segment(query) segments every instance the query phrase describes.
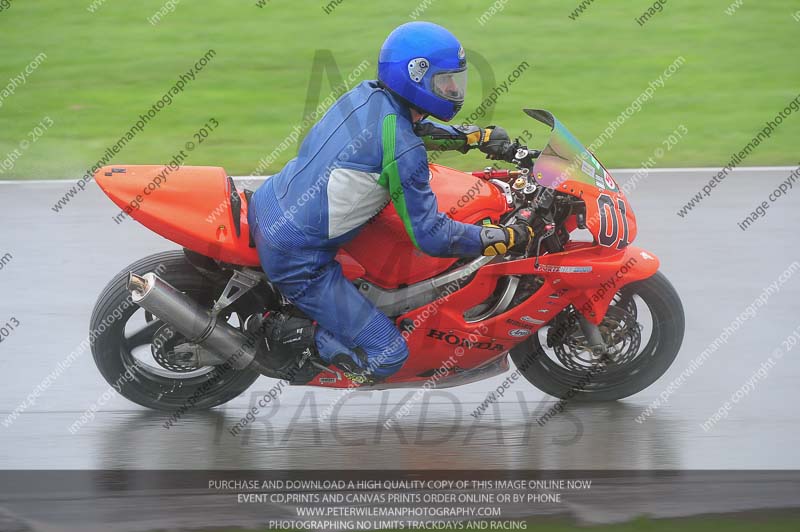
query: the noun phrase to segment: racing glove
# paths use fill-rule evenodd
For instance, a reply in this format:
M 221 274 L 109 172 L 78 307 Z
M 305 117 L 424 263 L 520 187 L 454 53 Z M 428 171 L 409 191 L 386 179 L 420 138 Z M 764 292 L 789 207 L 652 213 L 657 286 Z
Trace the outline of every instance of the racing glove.
M 500 226 L 491 224 L 482 226 L 481 235 L 481 243 L 483 247 L 483 255 L 490 256 L 503 255 L 512 252 L 521 253 L 525 252 L 530 241 L 534 234 L 533 230 L 529 225 L 521 223 L 518 223 L 505 226 Z
M 481 135 L 476 147 L 482 152 L 487 155 L 487 159 L 498 160 L 504 160 L 508 147 L 511 143 L 509 136 L 504 128 L 496 126 L 489 126 L 481 131 Z
M 483 128 L 473 125 L 464 125 L 454 126 L 442 124 L 429 120 L 422 120 L 414 124 L 414 131 L 423 141 L 427 150 L 437 151 L 454 150 L 464 153 L 477 148 L 493 160 L 502 160 L 511 142 L 505 128 L 494 126 Z

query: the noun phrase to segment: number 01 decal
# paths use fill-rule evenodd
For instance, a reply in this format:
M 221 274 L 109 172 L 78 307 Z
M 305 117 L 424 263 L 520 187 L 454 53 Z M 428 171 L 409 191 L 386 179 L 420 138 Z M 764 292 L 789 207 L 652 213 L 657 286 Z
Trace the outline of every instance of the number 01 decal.
M 600 194 L 597 199 L 600 218 L 599 244 L 606 247 L 611 247 L 616 244 L 617 249 L 624 249 L 629 243 L 629 230 L 627 218 L 626 205 L 622 198 L 618 198 L 616 205 L 611 197 L 607 194 Z M 619 240 L 619 226 L 622 225 L 622 236 Z

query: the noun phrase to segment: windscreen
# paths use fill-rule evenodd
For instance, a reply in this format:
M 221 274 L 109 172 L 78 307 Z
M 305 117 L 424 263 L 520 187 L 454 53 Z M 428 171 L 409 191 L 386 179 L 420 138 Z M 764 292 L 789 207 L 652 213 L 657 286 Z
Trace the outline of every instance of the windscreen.
M 538 184 L 551 188 L 556 188 L 566 182 L 571 180 L 605 189 L 618 190 L 613 180 L 598 160 L 548 111 L 525 109 L 526 114 L 551 127 L 552 131 L 548 142 L 541 154 L 537 159 L 533 168 L 533 174 Z

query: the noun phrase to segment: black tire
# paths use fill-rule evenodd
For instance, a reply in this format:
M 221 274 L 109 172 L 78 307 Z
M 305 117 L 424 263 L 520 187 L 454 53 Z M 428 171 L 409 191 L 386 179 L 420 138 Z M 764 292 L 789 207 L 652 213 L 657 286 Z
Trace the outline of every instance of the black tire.
M 652 276 L 626 286 L 620 292 L 632 296 L 637 294 L 648 308 L 652 319 L 652 332 L 647 343 L 632 361 L 618 367 L 610 366 L 608 370 L 580 372 L 566 369 L 546 353 L 538 336 L 534 335 L 511 351 L 511 357 L 519 370 L 531 384 L 549 395 L 562 399 L 580 401 L 613 401 L 627 397 L 645 389 L 662 376 L 672 364 L 677 355 L 683 340 L 685 325 L 683 306 L 675 289 L 662 273 L 658 272 Z
M 223 366 L 205 368 L 197 375 L 176 373 L 172 379 L 167 370 L 158 369 L 154 371 L 136 361 L 132 351 L 138 346 L 149 345 L 148 340 L 152 341 L 155 330 L 143 329 L 142 334 L 125 337 L 126 325 L 139 307 L 131 302 L 126 286 L 129 270 L 140 275 L 156 270 L 161 278 L 199 302 L 209 304 L 219 290 L 187 261 L 183 252 L 177 250 L 155 254 L 139 260 L 124 269 L 107 285 L 98 298 L 91 317 L 90 334 L 92 351 L 95 363 L 106 381 L 128 399 L 140 405 L 157 410 L 184 412 L 189 409 L 205 410 L 222 404 L 240 395 L 259 377 L 259 372 L 250 369 L 238 370 Z M 236 304 L 246 305 L 244 296 Z M 156 326 L 157 318 L 147 324 Z

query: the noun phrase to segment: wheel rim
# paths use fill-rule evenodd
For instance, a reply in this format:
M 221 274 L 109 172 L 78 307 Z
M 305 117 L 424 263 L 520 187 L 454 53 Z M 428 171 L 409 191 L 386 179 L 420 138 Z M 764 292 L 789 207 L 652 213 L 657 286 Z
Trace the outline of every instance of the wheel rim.
M 153 351 L 155 347 L 153 343 L 156 333 L 165 325 L 163 321 L 141 308 L 136 308 L 125 317 L 121 327 L 116 331 L 120 336 L 120 357 L 126 373 L 140 379 L 144 379 L 175 388 L 205 382 L 211 378 L 218 366 L 205 366 L 189 371 L 173 371 L 161 365 Z M 207 289 L 188 289 L 181 292 L 204 305 L 209 306 L 213 303 L 213 297 Z M 243 319 L 238 310 L 223 313 L 220 318 L 241 330 Z M 186 339 L 177 332 L 175 339 L 179 342 Z
M 555 382 L 564 388 L 579 389 L 584 393 L 608 392 L 627 383 L 631 378 L 649 364 L 658 351 L 663 333 L 663 328 L 655 313 L 655 305 L 630 285 L 616 293 L 606 316 L 599 326 L 605 341 L 612 344 L 610 350 L 615 359 L 599 362 L 593 357 L 587 357 L 587 351 L 576 349 L 583 339 L 576 323 L 561 349 L 547 347 L 546 336 L 550 327 L 544 327 L 531 337 L 532 362 L 548 373 Z M 638 328 L 637 335 L 622 333 L 619 325 L 626 325 L 628 333 L 632 332 L 632 327 Z

